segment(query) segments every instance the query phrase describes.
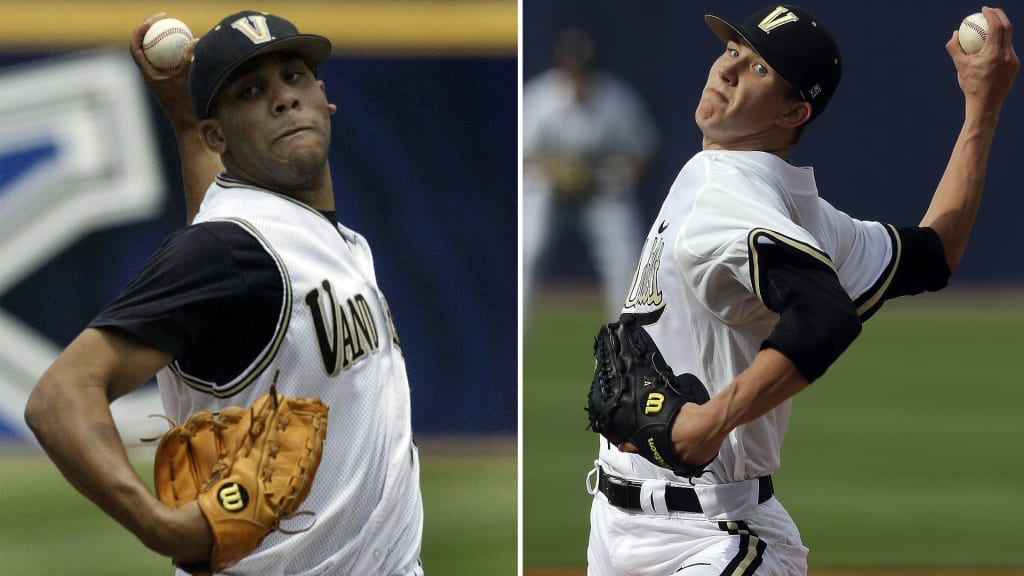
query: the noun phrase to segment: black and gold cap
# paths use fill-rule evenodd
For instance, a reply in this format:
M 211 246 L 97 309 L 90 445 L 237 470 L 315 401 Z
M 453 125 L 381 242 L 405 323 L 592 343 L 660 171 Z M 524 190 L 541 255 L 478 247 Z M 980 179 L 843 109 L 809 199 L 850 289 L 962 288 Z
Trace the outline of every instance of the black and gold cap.
M 706 14 L 704 19 L 717 36 L 724 41 L 740 39 L 750 45 L 782 78 L 799 91 L 801 98 L 812 105 L 812 119 L 818 116 L 825 108 L 837 89 L 842 73 L 842 64 L 838 47 L 832 34 L 821 22 L 810 13 L 796 6 L 788 5 L 768 6 L 756 13 L 741 25 L 737 25 L 718 15 Z
M 225 17 L 196 44 L 189 80 L 192 104 L 197 118 L 201 120 L 209 117 L 211 104 L 218 90 L 237 68 L 255 56 L 272 52 L 293 52 L 307 60 L 314 69 L 322 64 L 329 58 L 331 51 L 331 42 L 323 36 L 300 33 L 290 21 L 269 13 L 251 10 L 246 10 Z

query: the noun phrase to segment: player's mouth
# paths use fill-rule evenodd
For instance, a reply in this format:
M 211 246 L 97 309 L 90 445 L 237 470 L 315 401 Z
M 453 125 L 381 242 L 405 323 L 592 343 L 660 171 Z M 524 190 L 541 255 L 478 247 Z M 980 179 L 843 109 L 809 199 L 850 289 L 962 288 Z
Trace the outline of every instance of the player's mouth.
M 712 87 L 708 86 L 707 86 L 704 91 L 718 98 L 725 102 L 728 102 L 728 98 L 720 91 Z
M 275 138 L 275 142 L 278 142 L 286 140 L 292 137 L 312 130 L 312 128 L 307 126 L 299 126 L 297 127 L 293 127 L 288 129 Z

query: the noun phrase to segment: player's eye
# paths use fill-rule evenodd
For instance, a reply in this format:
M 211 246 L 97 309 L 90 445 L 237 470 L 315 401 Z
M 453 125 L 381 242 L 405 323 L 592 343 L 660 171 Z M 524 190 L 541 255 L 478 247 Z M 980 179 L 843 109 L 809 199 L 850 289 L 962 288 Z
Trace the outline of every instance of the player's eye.
M 754 71 L 759 75 L 764 76 L 768 75 L 768 70 L 766 66 L 759 63 L 753 65 Z
M 283 79 L 287 82 L 295 82 L 301 79 L 305 74 L 302 70 L 292 70 L 290 71 L 285 71 L 283 74 Z
M 250 99 L 254 97 L 259 93 L 260 89 L 257 84 L 243 84 L 240 88 L 238 92 L 239 98 L 244 99 Z
M 735 49 L 731 48 L 727 48 L 727 53 L 730 57 L 735 58 L 739 57 L 739 51 Z

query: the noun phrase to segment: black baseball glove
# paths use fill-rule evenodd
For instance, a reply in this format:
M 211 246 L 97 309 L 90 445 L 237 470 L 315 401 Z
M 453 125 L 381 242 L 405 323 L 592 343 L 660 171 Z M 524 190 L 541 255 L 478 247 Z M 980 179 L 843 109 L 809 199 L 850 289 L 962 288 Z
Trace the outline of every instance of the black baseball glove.
M 709 394 L 698 378 L 692 374 L 674 375 L 651 337 L 632 314 L 622 314 L 619 321 L 602 326 L 594 342 L 596 366 L 588 401 L 589 428 L 616 444 L 630 441 L 644 458 L 683 477 L 699 476 L 710 462 L 695 466 L 682 461 L 675 452 L 671 437 L 671 424 L 682 405 L 688 402 L 703 404 L 709 400 Z

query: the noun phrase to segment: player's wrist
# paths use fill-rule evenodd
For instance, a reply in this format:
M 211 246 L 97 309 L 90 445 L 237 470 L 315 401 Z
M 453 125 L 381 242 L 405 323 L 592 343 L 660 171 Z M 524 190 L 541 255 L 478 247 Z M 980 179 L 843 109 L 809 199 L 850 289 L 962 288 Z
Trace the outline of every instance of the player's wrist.
M 708 403 L 700 404 L 689 402 L 681 407 L 672 424 L 671 435 L 673 446 L 678 457 L 683 461 L 690 464 L 700 464 L 712 460 L 717 454 L 728 432 L 725 428 L 725 422 L 721 411 L 716 409 L 713 398 Z
M 171 558 L 178 565 L 197 565 L 209 562 L 212 553 L 213 541 L 209 526 L 197 503 L 193 501 L 176 508 L 172 508 L 156 502 L 153 515 L 154 521 L 144 535 L 139 535 L 144 544 L 155 551 Z

